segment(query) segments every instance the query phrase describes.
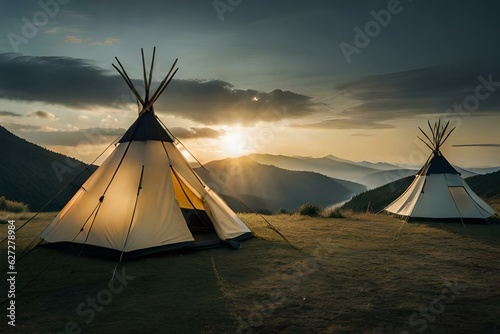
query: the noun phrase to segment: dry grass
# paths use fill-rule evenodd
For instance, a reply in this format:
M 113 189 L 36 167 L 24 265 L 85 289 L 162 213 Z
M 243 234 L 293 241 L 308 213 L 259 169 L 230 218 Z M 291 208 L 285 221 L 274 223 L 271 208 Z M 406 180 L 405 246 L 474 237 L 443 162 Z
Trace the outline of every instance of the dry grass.
M 488 203 L 498 214 L 500 211 L 500 197 L 495 199 L 490 199 L 488 202 Z
M 258 215 L 244 214 L 242 218 L 259 238 L 244 242 L 242 249 L 236 251 L 224 248 L 188 253 L 165 255 L 123 263 L 127 273 L 136 277 L 89 324 L 74 311 L 78 305 L 107 287 L 115 262 L 86 257 L 79 258 L 48 249 L 37 249 L 24 258 L 18 266 L 18 285 L 23 285 L 50 264 L 48 268 L 17 297 L 18 309 L 17 330 L 21 333 L 61 332 L 67 321 L 76 321 L 84 333 L 235 333 L 239 327 L 241 333 L 400 333 L 403 329 L 415 334 L 422 327 L 408 325 L 409 317 L 441 294 L 446 282 L 458 282 L 463 288 L 455 301 L 445 304 L 445 309 L 427 324 L 426 333 L 478 333 L 485 322 L 500 323 L 500 296 L 498 280 L 500 276 L 500 225 L 463 227 L 458 224 L 406 224 L 387 216 L 352 214 L 342 219 L 288 215 L 276 215 L 266 217 L 296 248 L 289 246 Z M 45 214 L 18 233 L 18 244 L 22 249 L 47 223 L 52 214 Z M 0 235 L 5 234 L 5 225 L 1 225 Z M 1 257 L 6 258 L 3 244 Z

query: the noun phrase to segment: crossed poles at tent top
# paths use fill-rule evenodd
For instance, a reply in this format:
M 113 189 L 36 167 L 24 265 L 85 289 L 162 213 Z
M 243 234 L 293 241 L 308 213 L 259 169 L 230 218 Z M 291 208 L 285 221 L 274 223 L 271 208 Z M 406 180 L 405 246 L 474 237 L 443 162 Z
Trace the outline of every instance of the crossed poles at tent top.
M 136 97 L 138 102 L 143 107 L 139 113 L 139 116 L 149 110 L 154 113 L 153 105 L 169 84 L 179 69 L 175 68 L 178 58 L 176 58 L 165 78 L 161 82 L 152 96 L 150 98 L 150 91 L 152 80 L 152 76 L 154 64 L 156 47 L 153 47 L 153 53 L 148 77 L 146 70 L 146 66 L 143 48 L 141 48 L 141 52 L 143 67 L 143 74 L 145 90 L 144 100 L 135 87 L 133 83 L 118 58 L 116 56 L 115 58 L 120 68 L 119 68 L 114 64 L 111 65 L 115 68 L 125 81 Z
M 426 137 L 427 141 L 418 136 L 416 137 L 419 139 L 428 147 L 430 148 L 434 155 L 441 155 L 440 148 L 455 129 L 457 127 L 453 127 L 448 133 L 446 132 L 448 128 L 450 122 L 448 121 L 445 125 L 441 124 L 441 120 L 438 120 L 438 122 L 435 122 L 433 127 L 428 120 L 427 122 L 432 136 L 428 136 L 420 127 L 418 127 L 425 137 Z

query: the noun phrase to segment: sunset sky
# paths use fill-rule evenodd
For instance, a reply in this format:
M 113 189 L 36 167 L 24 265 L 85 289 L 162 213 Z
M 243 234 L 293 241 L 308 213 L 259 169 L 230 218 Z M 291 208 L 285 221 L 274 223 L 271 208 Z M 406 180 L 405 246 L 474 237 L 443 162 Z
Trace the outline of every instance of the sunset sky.
M 500 166 L 500 42 L 500 2 L 494 1 L 305 1 L 218 0 L 168 1 L 78 1 L 72 0 L 0 1 L 0 124 L 19 136 L 38 144 L 88 162 L 92 161 L 113 139 L 124 133 L 137 116 L 137 107 L 127 86 L 112 67 L 116 55 L 137 85 L 141 85 L 142 71 L 140 48 L 144 48 L 149 63 L 153 46 L 157 47 L 154 78 L 157 82 L 163 79 L 175 58 L 179 58 L 177 75 L 156 105 L 157 115 L 201 161 L 257 153 L 322 157 L 329 154 L 356 161 L 366 160 L 420 165 L 430 152 L 416 140 L 418 127 L 442 117 L 458 127 L 443 149 L 450 162 L 465 167 Z

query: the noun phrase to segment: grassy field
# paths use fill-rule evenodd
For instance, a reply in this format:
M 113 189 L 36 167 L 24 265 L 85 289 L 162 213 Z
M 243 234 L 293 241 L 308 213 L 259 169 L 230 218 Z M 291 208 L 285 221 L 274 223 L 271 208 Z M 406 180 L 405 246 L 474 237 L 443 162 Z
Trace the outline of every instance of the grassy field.
M 403 224 L 398 220 L 384 215 L 360 214 L 341 219 L 280 215 L 266 217 L 292 243 L 292 247 L 266 225 L 259 216 L 251 214 L 240 215 L 258 237 L 245 242 L 239 251 L 226 248 L 163 255 L 126 262 L 117 267 L 118 279 L 109 284 L 116 262 L 88 257 L 78 257 L 55 250 L 36 248 L 17 263 L 17 289 L 32 281 L 27 287 L 16 295 L 16 328 L 7 326 L 7 318 L 2 314 L 0 333 L 78 333 L 78 328 L 83 333 L 479 333 L 489 323 L 500 324 L 500 225 L 463 226 L 459 224 Z M 54 214 L 44 213 L 17 233 L 17 259 L 27 245 L 47 225 Z M 5 237 L 7 229 L 6 217 L 0 214 L 0 237 Z M 18 227 L 30 215 L 18 214 L 14 218 Z M 1 263 L 6 263 L 6 244 L 1 244 Z M 7 288 L 3 279 L 0 284 L 2 301 L 6 296 Z

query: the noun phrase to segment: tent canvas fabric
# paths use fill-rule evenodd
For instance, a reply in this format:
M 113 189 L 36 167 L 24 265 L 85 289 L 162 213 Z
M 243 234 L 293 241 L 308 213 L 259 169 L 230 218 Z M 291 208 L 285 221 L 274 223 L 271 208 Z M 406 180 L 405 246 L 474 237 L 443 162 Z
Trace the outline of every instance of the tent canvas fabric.
M 427 162 L 416 175 L 412 183 L 400 197 L 383 209 L 388 212 L 409 219 L 413 218 L 432 219 L 454 219 L 452 220 L 486 219 L 494 215 L 495 211 L 485 202 L 474 193 L 461 176 L 442 154 L 439 149 L 454 128 L 445 133 L 449 123 L 444 126 L 439 122 L 433 127 L 429 124 L 432 135 L 427 137 L 428 141 L 426 145 L 430 147 L 433 151 Z
M 119 141 L 116 148 L 82 186 L 41 235 L 42 239 L 49 243 L 73 243 L 114 250 L 124 253 L 147 253 L 153 250 L 158 250 L 185 247 L 198 247 L 217 244 L 223 241 L 238 241 L 252 236 L 251 231 L 224 202 L 220 197 L 199 178 L 177 147 L 172 135 L 163 128 L 150 106 L 141 112 L 138 118 Z M 149 104 L 147 99 L 143 105 Z

